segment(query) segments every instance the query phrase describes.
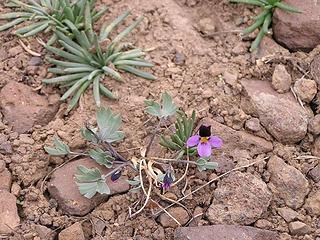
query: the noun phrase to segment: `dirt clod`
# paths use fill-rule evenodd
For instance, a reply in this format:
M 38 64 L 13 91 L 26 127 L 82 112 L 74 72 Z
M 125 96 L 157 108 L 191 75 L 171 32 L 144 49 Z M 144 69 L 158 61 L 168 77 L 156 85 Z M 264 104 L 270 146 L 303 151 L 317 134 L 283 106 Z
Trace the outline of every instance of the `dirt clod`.
M 85 240 L 85 238 L 83 230 L 80 222 L 76 222 L 78 223 L 75 223 L 69 227 L 65 229 L 59 233 L 59 240 Z
M 287 71 L 284 65 L 280 64 L 278 65 L 276 65 L 274 72 L 272 76 L 272 85 L 277 92 L 282 93 L 289 91 L 292 83 L 292 80 L 291 76 Z
M 308 79 L 300 79 L 296 81 L 294 85 L 294 89 L 296 93 L 300 98 L 301 100 L 306 102 L 308 103 L 312 101 L 315 96 L 317 92 L 317 85 L 315 81 Z
M 175 207 L 168 209 L 168 212 L 182 225 L 186 224 L 189 220 L 189 216 L 187 211 L 184 208 L 180 207 Z M 164 227 L 168 227 L 173 228 L 178 226 L 178 223 L 173 220 L 168 214 L 164 213 L 162 213 L 159 217 L 159 221 L 162 226 Z

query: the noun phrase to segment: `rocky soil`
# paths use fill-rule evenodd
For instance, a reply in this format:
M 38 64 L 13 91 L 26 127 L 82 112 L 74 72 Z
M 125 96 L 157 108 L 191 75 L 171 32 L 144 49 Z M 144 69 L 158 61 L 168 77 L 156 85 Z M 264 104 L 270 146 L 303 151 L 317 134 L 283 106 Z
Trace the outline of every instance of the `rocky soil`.
M 110 11 L 98 24 L 112 20 L 127 8 L 132 9 L 134 16 L 145 15 L 144 21 L 130 36 L 130 41 L 141 48 L 152 49 L 148 56 L 156 65 L 151 71 L 159 78 L 152 83 L 129 75 L 123 84 L 106 79 L 106 84 L 120 97 L 119 101 L 103 99 L 103 105 L 122 115 L 126 140 L 116 148 L 126 156 L 139 158 L 141 149 L 146 143 L 155 124 L 144 112 L 144 98 L 156 99 L 166 90 L 173 96 L 176 103 L 188 113 L 196 110 L 198 124 L 204 123 L 211 124 L 213 133 L 220 136 L 224 141 L 223 147 L 215 152 L 213 158 L 220 166 L 214 171 L 199 172 L 196 168 L 191 168 L 187 177 L 189 184 L 180 183 L 163 196 L 159 193 L 153 197 L 163 208 L 200 186 L 234 168 L 258 162 L 251 166 L 228 174 L 169 208 L 168 212 L 180 222 L 180 226 L 156 206 L 149 204 L 145 210 L 135 218 L 129 218 L 128 211 L 143 197 L 138 193 L 128 192 L 129 186 L 125 180 L 133 177 L 133 172 L 127 170 L 123 176 L 112 188 L 112 196 L 96 196 L 90 201 L 81 196 L 72 180 L 76 164 L 94 165 L 87 159 L 79 159 L 69 162 L 67 158 L 49 157 L 42 148 L 51 143 L 55 133 L 73 149 L 86 149 L 86 142 L 81 138 L 79 130 L 86 122 L 95 123 L 95 105 L 90 91 L 81 99 L 79 107 L 68 116 L 64 115 L 67 104 L 58 100 L 64 90 L 41 84 L 42 79 L 50 75 L 47 71 L 48 65 L 45 60 L 46 52 L 34 38 L 22 39 L 34 51 L 40 53 L 41 57 L 32 56 L 22 48 L 17 39 L 8 31 L 0 34 L 0 239 L 16 239 L 103 240 L 191 239 L 288 240 L 320 240 L 320 32 L 319 25 L 320 4 L 312 0 L 285 0 L 305 12 L 299 15 L 290 15 L 277 10 L 274 16 L 273 32 L 275 40 L 270 37 L 264 38 L 258 52 L 251 54 L 248 49 L 256 33 L 242 39 L 233 31 L 243 29 L 253 22 L 251 17 L 259 12 L 258 8 L 216 0 L 98 0 L 99 4 L 111 5 Z M 163 157 L 169 155 L 164 148 L 156 148 L 151 151 L 154 156 Z M 0 11 L 5 11 L 4 7 L 0 4 Z

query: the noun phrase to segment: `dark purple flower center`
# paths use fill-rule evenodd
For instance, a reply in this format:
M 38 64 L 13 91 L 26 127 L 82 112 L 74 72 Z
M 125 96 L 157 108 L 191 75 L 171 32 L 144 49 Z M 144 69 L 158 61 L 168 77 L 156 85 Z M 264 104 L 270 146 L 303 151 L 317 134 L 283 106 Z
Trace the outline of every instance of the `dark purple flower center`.
M 209 126 L 201 125 L 199 129 L 199 134 L 201 138 L 207 137 L 207 138 L 211 136 L 211 126 Z
M 114 172 L 111 176 L 111 180 L 114 182 L 118 180 L 121 176 L 121 170 Z
M 172 183 L 173 183 L 173 179 L 171 175 L 171 173 L 167 172 L 164 177 L 163 180 L 162 188 L 165 190 L 169 189 Z

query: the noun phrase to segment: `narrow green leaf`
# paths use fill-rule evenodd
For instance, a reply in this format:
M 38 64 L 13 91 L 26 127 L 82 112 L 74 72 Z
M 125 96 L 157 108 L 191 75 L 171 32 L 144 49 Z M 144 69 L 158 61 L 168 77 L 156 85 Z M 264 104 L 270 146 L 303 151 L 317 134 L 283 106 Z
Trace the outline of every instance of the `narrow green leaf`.
M 31 31 L 26 33 L 27 34 L 22 35 L 23 37 L 27 37 L 32 36 L 46 29 L 49 25 L 48 21 L 47 23 L 45 23 L 42 25 L 36 28 Z
M 100 83 L 99 87 L 102 94 L 109 98 L 114 100 L 118 99 L 117 96 L 114 95 L 109 89 L 102 85 L 104 84 Z
M 32 13 L 24 12 L 9 12 L 11 13 L 6 13 L 0 14 L 0 20 L 5 20 L 17 18 L 26 17 L 31 17 L 32 15 Z
M 147 72 L 142 71 L 133 67 L 125 65 L 119 65 L 116 67 L 125 71 L 133 74 L 140 77 L 150 80 L 156 80 L 156 77 L 151 74 Z
M 74 93 L 84 82 L 88 80 L 88 76 L 86 76 L 82 78 L 72 85 L 73 86 L 69 88 L 63 95 L 60 99 L 62 101 L 66 100 L 66 99 Z
M 77 104 L 80 98 L 83 93 L 88 87 L 91 83 L 91 81 L 87 80 L 89 81 L 84 82 L 73 97 L 70 102 L 66 111 L 66 113 L 69 113 Z
M 93 94 L 97 107 L 100 107 L 101 103 L 100 96 L 100 77 L 99 75 L 95 77 L 93 81 Z
M 108 23 L 103 24 L 103 25 L 100 32 L 99 40 L 102 41 L 107 38 L 112 30 L 126 18 L 127 18 L 130 13 L 130 11 L 126 11 L 121 15 L 116 18 L 112 23 L 108 25 Z
M 117 43 L 130 33 L 133 29 L 137 27 L 138 23 L 139 25 L 140 23 L 143 19 L 143 17 L 139 17 L 138 19 L 123 31 L 113 39 L 112 43 Z
M 78 79 L 79 79 L 87 75 L 87 73 L 76 73 L 78 74 L 74 74 L 66 75 L 62 76 L 48 79 L 44 79 L 43 82 L 49 84 L 57 84 Z
M 148 62 L 144 62 L 131 60 L 118 60 L 120 61 L 116 61 L 115 60 L 114 65 L 131 65 L 141 67 L 152 67 L 155 65 L 153 64 Z
M 5 24 L 0 26 L 0 31 L 3 31 L 8 29 L 12 27 L 25 21 L 25 19 L 23 18 L 18 18 L 14 20 Z
M 298 9 L 294 7 L 287 4 L 281 2 L 277 2 L 276 4 L 275 2 L 275 6 L 281 9 L 289 12 L 297 13 L 301 13 L 303 12 Z
M 119 81 L 122 82 L 122 78 L 120 74 L 111 68 L 106 66 L 105 66 L 101 69 L 103 69 L 105 73 L 114 78 L 114 79 Z

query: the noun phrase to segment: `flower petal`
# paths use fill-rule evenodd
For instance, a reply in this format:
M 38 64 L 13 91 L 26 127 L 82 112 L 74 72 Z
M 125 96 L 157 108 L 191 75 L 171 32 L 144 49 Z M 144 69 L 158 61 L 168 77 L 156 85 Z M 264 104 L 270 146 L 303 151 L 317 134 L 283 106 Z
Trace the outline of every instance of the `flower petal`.
M 219 148 L 221 147 L 223 143 L 222 139 L 216 136 L 211 136 L 209 140 L 210 143 L 212 147 Z
M 193 147 L 199 144 L 200 140 L 200 136 L 198 135 L 193 135 L 195 136 L 191 136 L 187 141 L 187 146 L 189 147 Z
M 209 157 L 211 154 L 211 145 L 208 141 L 207 143 L 199 143 L 197 148 L 199 156 L 202 157 Z

